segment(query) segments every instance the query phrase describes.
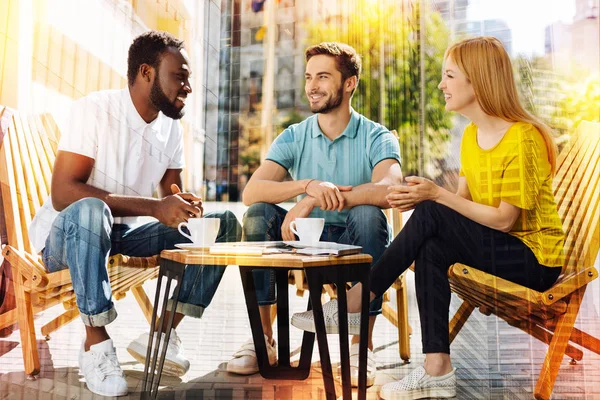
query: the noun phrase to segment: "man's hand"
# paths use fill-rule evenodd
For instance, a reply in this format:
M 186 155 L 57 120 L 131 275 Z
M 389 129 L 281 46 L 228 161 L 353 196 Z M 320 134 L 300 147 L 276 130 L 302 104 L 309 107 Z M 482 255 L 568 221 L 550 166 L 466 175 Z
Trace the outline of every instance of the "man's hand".
M 203 213 L 201 198 L 189 193 L 182 193 L 177 185 L 173 184 L 170 190 L 175 194 L 163 197 L 154 207 L 152 214 L 157 220 L 165 225 L 175 228 L 182 222 L 186 222 L 190 218 L 197 217 L 201 217 Z
M 391 207 L 397 208 L 401 211 L 407 211 L 414 208 L 421 202 L 428 200 L 436 201 L 438 199 L 440 192 L 440 187 L 430 180 L 425 178 L 412 176 L 405 178 L 407 185 L 401 185 L 391 186 L 387 189 L 391 191 L 386 197 Z
M 178 195 L 185 200 L 191 205 L 200 209 L 200 213 L 199 217 L 202 217 L 204 212 L 202 198 L 199 197 L 192 193 L 186 192 L 181 192 L 181 191 L 177 184 L 171 184 L 171 192 Z
M 292 241 L 296 240 L 293 232 L 291 231 L 290 226 L 291 222 L 298 218 L 303 218 L 307 217 L 311 213 L 313 209 L 317 204 L 316 200 L 310 196 L 306 196 L 291 209 L 288 212 L 282 224 L 281 229 L 282 239 L 285 241 Z
M 330 182 L 319 181 L 317 180 L 311 180 L 306 188 L 306 194 L 315 199 L 322 210 L 329 211 L 337 210 L 339 212 L 345 208 L 345 200 L 341 192 L 352 191 L 352 186 L 346 186 L 336 185 Z

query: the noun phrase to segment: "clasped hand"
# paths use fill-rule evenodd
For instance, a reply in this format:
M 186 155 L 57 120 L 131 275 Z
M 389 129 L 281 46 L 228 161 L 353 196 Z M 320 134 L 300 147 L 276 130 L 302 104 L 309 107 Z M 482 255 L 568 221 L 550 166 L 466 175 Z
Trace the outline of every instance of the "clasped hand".
M 331 211 L 336 210 L 340 213 L 345 207 L 346 201 L 341 192 L 347 192 L 352 190 L 352 186 L 336 185 L 330 182 L 316 180 L 312 180 L 306 187 L 306 194 L 314 198 L 321 209 L 325 211 Z
M 168 195 L 161 199 L 156 207 L 155 216 L 159 221 L 165 225 L 175 228 L 182 222 L 186 222 L 188 218 L 203 217 L 203 212 L 202 199 L 194 194 L 186 192 L 181 192 L 178 186 L 174 184 L 171 187 L 172 195 Z
M 396 185 L 388 187 L 389 193 L 386 198 L 391 207 L 399 209 L 399 211 L 407 211 L 415 208 L 417 204 L 427 200 L 437 201 L 440 193 L 440 187 L 430 180 L 422 177 L 411 176 L 405 178 L 407 185 Z

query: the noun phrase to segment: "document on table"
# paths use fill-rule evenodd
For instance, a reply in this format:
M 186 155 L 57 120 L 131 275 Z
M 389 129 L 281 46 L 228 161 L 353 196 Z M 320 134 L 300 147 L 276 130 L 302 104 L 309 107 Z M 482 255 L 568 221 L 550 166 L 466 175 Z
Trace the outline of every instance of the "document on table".
M 360 246 L 346 245 L 333 242 L 315 242 L 305 243 L 298 241 L 271 241 L 269 242 L 245 242 L 223 243 L 218 243 L 210 247 L 209 254 L 220 255 L 226 255 L 230 254 L 237 255 L 260 255 L 290 253 L 288 254 L 318 255 L 327 256 L 331 255 L 338 256 L 361 253 L 362 247 Z

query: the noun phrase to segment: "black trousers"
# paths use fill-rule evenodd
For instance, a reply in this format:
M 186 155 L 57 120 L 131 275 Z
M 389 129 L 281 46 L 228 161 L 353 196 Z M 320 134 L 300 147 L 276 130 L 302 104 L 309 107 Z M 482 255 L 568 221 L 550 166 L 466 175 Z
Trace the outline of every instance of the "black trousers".
M 544 291 L 552 286 L 561 272 L 561 268 L 540 265 L 532 251 L 519 239 L 506 233 L 483 226 L 447 207 L 431 201 L 426 201 L 418 205 L 404 227 L 371 271 L 371 291 L 380 297 L 410 265 L 415 261 L 415 282 L 422 332 L 423 353 L 449 353 L 449 311 L 451 292 L 447 274 L 449 267 L 455 263 L 462 263 L 502 278 L 538 291 Z

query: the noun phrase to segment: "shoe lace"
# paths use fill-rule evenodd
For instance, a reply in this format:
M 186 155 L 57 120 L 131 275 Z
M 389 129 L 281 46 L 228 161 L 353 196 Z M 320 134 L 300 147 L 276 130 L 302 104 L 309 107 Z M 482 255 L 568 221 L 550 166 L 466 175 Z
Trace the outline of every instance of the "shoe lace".
M 123 374 L 122 370 L 118 361 L 115 354 L 108 354 L 104 352 L 94 353 L 94 363 L 95 371 L 99 378 L 102 380 L 109 376 L 122 376 Z

